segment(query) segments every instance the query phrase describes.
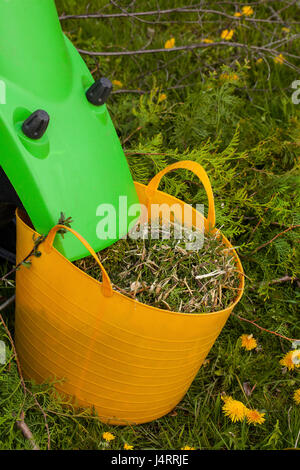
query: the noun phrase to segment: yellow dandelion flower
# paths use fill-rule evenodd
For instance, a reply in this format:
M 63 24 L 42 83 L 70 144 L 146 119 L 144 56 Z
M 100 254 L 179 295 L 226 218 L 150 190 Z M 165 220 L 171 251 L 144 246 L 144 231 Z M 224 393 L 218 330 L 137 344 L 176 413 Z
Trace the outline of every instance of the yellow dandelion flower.
M 222 31 L 221 36 L 222 39 L 229 40 L 233 37 L 234 31 L 235 30 L 230 30 L 226 29 Z
M 253 336 L 252 334 L 248 335 L 247 334 L 243 334 L 240 338 L 241 339 L 242 347 L 249 351 L 256 348 L 257 346 L 257 342 Z
M 220 75 L 220 79 L 222 80 L 235 81 L 239 79 L 238 75 L 236 74 L 231 74 L 223 73 Z
M 225 415 L 231 419 L 231 421 L 235 422 L 239 421 L 243 421 L 246 416 L 247 409 L 245 405 L 241 402 L 237 400 L 231 398 L 226 400 L 222 408 Z
M 300 388 L 298 389 L 294 392 L 293 398 L 297 405 L 300 405 Z
M 165 49 L 169 49 L 174 47 L 175 43 L 175 39 L 173 36 L 172 38 L 166 41 L 164 47 Z
M 250 409 L 249 408 L 246 412 L 247 423 L 256 425 L 257 424 L 263 424 L 265 421 L 265 417 L 264 419 L 265 413 L 262 413 L 255 409 L 254 410 Z
M 102 437 L 104 440 L 109 442 L 110 441 L 114 440 L 115 438 L 115 436 L 109 432 L 104 432 L 102 435 Z
M 161 93 L 158 98 L 158 103 L 159 103 L 167 99 L 167 95 L 165 93 Z
M 293 370 L 300 367 L 300 362 L 299 364 L 295 363 L 298 360 L 300 360 L 300 351 L 298 350 L 294 351 L 290 351 L 280 360 L 280 364 L 288 368 L 288 370 Z
M 226 403 L 228 400 L 233 400 L 233 399 L 232 397 L 225 394 L 223 395 L 221 395 L 221 399 Z
M 234 15 L 234 17 L 241 17 L 242 15 L 243 14 L 239 12 L 235 12 Z
M 281 30 L 286 33 L 289 33 L 290 32 L 290 28 L 284 27 L 282 27 Z
M 281 53 L 273 59 L 275 63 L 277 63 L 281 65 L 282 65 L 285 59 L 283 55 Z
M 222 80 L 228 80 L 229 78 L 229 74 L 225 73 L 222 73 L 219 78 Z
M 117 86 L 120 87 L 124 86 L 122 85 L 124 84 L 120 81 L 118 80 L 114 80 L 113 79 L 112 84 Z
M 182 450 L 195 450 L 195 448 L 193 447 L 185 446 L 180 449 Z
M 127 450 L 133 450 L 133 446 L 126 443 L 124 445 L 124 449 Z
M 260 58 L 258 59 L 257 59 L 256 63 L 259 64 L 263 62 L 263 60 L 264 59 Z
M 202 42 L 208 44 L 215 42 L 214 41 L 214 40 L 209 38 L 206 38 L 202 39 Z
M 249 16 L 253 15 L 254 11 L 251 6 L 244 6 L 242 9 L 242 14 L 248 17 Z

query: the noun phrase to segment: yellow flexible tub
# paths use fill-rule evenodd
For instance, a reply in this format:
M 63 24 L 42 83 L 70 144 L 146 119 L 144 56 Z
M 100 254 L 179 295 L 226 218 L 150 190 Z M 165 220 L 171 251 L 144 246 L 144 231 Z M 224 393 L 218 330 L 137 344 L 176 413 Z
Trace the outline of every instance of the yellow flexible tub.
M 240 278 L 240 284 L 235 301 L 226 310 L 205 314 L 186 314 L 164 310 L 145 305 L 112 290 L 110 279 L 93 250 L 82 237 L 71 229 L 66 228 L 83 243 L 97 260 L 103 274 L 101 283 L 87 275 L 70 262 L 52 246 L 57 232 L 62 226 L 58 225 L 51 230 L 47 238 L 39 247 L 40 257 L 31 256 L 31 268 L 23 266 L 17 271 L 16 306 L 16 346 L 24 376 L 40 383 L 50 379 L 60 379 L 56 386 L 58 391 L 72 398 L 76 406 L 94 408 L 102 421 L 113 424 L 129 424 L 149 422 L 166 414 L 183 398 L 208 353 L 222 329 L 229 315 L 242 296 L 244 285 L 243 269 L 236 253 L 232 248 Z M 209 180 L 203 168 L 194 162 L 185 161 L 171 165 L 157 175 L 148 186 L 135 183 L 140 202 L 147 205 L 151 203 L 180 204 L 183 208 L 184 202 L 157 190 L 160 180 L 165 173 L 177 168 L 189 169 L 198 175 L 206 190 L 209 201 L 208 218 L 204 220 L 205 229 L 215 226 L 215 216 L 213 196 Z M 33 250 L 33 235 L 37 236 L 21 211 L 17 211 L 17 262 L 21 261 Z M 226 247 L 233 248 L 228 240 L 220 232 L 220 240 Z M 196 213 L 194 209 L 189 223 L 195 223 Z

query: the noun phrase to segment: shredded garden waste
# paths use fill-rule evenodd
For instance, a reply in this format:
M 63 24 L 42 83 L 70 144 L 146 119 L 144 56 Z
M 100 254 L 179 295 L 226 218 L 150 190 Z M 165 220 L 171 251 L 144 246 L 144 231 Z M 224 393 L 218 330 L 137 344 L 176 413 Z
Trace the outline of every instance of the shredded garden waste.
M 203 233 L 193 228 L 182 228 L 182 238 L 177 238 L 181 228 L 178 223 L 161 224 L 156 222 L 151 226 L 147 223 L 139 225 L 134 232 L 140 236 L 134 240 L 131 234 L 102 251 L 98 253 L 99 258 L 109 275 L 115 290 L 148 305 L 167 310 L 185 313 L 202 313 L 215 312 L 227 308 L 238 295 L 239 283 L 239 274 L 232 251 L 222 244 L 221 239 L 218 233 Z M 95 260 L 91 256 L 75 262 L 76 266 L 97 280 L 101 280 L 101 271 Z

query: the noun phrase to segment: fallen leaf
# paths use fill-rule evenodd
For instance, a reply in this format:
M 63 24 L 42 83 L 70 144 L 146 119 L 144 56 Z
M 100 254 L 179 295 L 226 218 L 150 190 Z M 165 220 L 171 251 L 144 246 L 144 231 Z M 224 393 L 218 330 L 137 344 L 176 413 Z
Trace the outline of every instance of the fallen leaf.
M 139 281 L 135 281 L 131 283 L 130 288 L 131 292 L 136 291 L 140 288 L 141 288 L 142 284 Z
M 252 390 L 251 386 L 249 382 L 243 382 L 243 388 L 246 395 L 246 396 L 250 397 L 248 396 L 251 396 L 252 392 Z

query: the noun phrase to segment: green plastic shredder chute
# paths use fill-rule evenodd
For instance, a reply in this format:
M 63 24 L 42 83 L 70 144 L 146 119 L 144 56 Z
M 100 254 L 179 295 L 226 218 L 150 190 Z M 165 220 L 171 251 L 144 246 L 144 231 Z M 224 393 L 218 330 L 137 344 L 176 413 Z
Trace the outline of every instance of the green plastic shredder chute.
M 127 223 L 119 224 L 119 196 L 127 196 L 127 206 L 138 203 L 138 199 L 129 169 L 117 135 L 105 104 L 96 105 L 87 100 L 86 92 L 94 84 L 94 79 L 75 48 L 62 32 L 55 5 L 53 0 L 0 0 L 0 164 L 15 189 L 35 228 L 39 233 L 46 234 L 59 220 L 61 213 L 73 219 L 72 227 L 84 237 L 97 252 L 110 245 L 126 234 L 133 218 L 128 217 Z M 101 219 L 96 214 L 99 204 L 111 204 L 116 212 L 116 231 L 106 239 L 99 239 L 95 229 Z M 40 138 L 31 138 L 23 132 L 23 122 L 37 110 L 42 110 L 49 114 L 50 120 L 45 132 Z M 56 239 L 56 248 L 70 260 L 79 259 L 89 254 L 71 233 Z

